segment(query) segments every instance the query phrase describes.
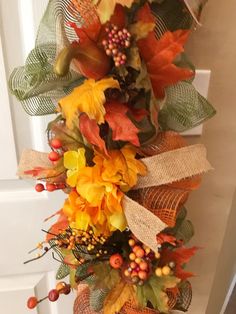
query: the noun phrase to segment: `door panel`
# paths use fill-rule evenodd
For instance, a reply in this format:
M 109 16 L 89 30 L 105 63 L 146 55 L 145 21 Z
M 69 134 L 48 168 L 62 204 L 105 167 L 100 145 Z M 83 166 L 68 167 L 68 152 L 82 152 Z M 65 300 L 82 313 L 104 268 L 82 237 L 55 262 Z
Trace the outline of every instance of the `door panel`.
M 4 314 L 24 314 L 29 313 L 25 305 L 28 297 L 35 294 L 39 298 L 46 296 L 49 290 L 55 287 L 55 270 L 58 266 L 58 262 L 52 260 L 52 256 L 46 256 L 42 259 L 26 265 L 22 263 L 35 255 L 27 255 L 27 252 L 36 246 L 43 239 L 44 235 L 40 228 L 47 228 L 53 221 L 43 224 L 44 219 L 59 209 L 65 197 L 61 192 L 50 194 L 43 193 L 39 194 L 34 191 L 33 182 L 20 180 L 16 177 L 17 163 L 22 150 L 27 147 L 47 151 L 47 146 L 45 132 L 47 121 L 53 118 L 30 117 L 26 115 L 18 101 L 8 94 L 7 87 L 7 79 L 14 67 L 23 64 L 26 56 L 33 47 L 36 30 L 44 9 L 48 1 L 16 0 L 2 0 L 0 4 L 0 102 L 1 106 L 0 123 L 0 139 L 1 151 L 0 174 L 0 212 L 1 222 L 0 235 L 1 239 L 0 278 L 0 314 L 4 308 Z M 57 303 L 43 302 L 38 308 L 30 313 L 47 314 L 59 314 L 72 313 L 74 294 L 67 296 L 61 296 Z

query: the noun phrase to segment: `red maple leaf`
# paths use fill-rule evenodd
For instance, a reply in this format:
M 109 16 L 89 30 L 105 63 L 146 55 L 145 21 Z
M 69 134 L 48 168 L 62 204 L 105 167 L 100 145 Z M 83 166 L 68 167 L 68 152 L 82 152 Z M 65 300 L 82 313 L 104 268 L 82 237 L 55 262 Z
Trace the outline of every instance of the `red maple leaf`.
M 175 268 L 174 270 L 175 276 L 183 280 L 185 280 L 190 277 L 194 276 L 194 274 L 190 272 L 188 272 L 183 269 L 184 265 L 190 261 L 191 257 L 195 255 L 195 254 L 198 249 L 197 247 L 188 248 L 182 247 L 181 247 L 174 250 L 171 250 L 167 248 L 162 250 L 161 257 L 160 266 L 164 266 L 170 262 L 174 262 L 175 264 Z
M 163 233 L 159 233 L 157 236 L 157 240 L 158 244 L 168 243 L 174 246 L 176 246 L 176 238 L 174 236 Z
M 127 115 L 126 115 L 129 110 L 128 106 L 122 103 L 113 101 L 114 102 L 107 102 L 105 105 L 106 112 L 105 119 L 107 121 L 109 125 L 112 130 L 112 139 L 115 141 L 121 140 L 122 141 L 127 141 L 131 143 L 136 146 L 140 146 L 140 144 L 138 136 L 139 130 L 128 117 Z
M 105 152 L 106 156 L 108 154 L 107 151 L 104 140 L 100 137 L 100 130 L 97 124 L 96 120 L 91 120 L 87 115 L 87 114 L 82 113 L 79 118 L 80 130 L 83 135 L 87 140 L 90 144 L 97 146 L 101 151 Z
M 140 54 L 146 64 L 148 73 L 151 81 L 154 93 L 157 98 L 163 98 L 165 95 L 165 88 L 171 85 L 175 84 L 180 81 L 185 80 L 193 76 L 193 72 L 188 69 L 178 67 L 173 63 L 175 59 L 180 53 L 184 51 L 183 45 L 184 45 L 187 39 L 189 34 L 189 30 L 178 30 L 174 32 L 167 31 L 160 39 L 156 38 L 154 31 L 150 32 L 147 36 L 148 37 L 138 40 L 138 46 Z M 146 5 L 142 8 L 141 8 L 137 15 L 137 19 L 145 23 L 153 21 L 153 17 L 150 9 L 148 5 Z

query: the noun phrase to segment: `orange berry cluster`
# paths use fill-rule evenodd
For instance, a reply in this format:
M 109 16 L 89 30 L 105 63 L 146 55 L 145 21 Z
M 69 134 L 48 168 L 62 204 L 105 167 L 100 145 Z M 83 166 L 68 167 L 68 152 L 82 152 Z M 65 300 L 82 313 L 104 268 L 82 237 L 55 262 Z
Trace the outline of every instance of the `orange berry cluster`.
M 64 189 L 66 188 L 66 184 L 62 182 L 63 183 L 58 183 L 47 182 L 45 185 L 41 183 L 39 183 L 35 185 L 35 189 L 37 192 L 41 192 L 45 191 L 52 192 L 56 190 Z M 48 159 L 53 163 L 57 163 L 62 156 L 61 154 L 60 154 L 56 151 L 51 151 L 48 155 Z M 62 148 L 62 144 L 60 140 L 56 138 L 55 138 L 51 140 L 49 144 L 53 149 L 57 150 Z
M 142 244 L 138 244 L 134 239 L 130 239 L 129 241 L 129 245 L 131 248 L 131 252 L 129 255 L 129 262 L 125 269 L 123 270 L 124 274 L 125 277 L 130 280 L 134 284 L 143 285 L 145 282 L 149 277 L 151 273 L 151 267 L 152 267 L 151 263 L 152 259 L 161 257 L 159 253 L 156 254 L 151 251 L 151 249 Z
M 64 282 L 58 282 L 55 289 L 50 290 L 48 294 L 45 298 L 39 300 L 34 296 L 30 297 L 27 302 L 27 307 L 30 309 L 34 309 L 38 304 L 47 299 L 52 302 L 53 302 L 57 301 L 60 295 L 61 294 L 68 295 L 71 291 L 71 286 L 68 284 Z
M 124 52 L 124 50 L 130 47 L 130 43 L 131 35 L 128 31 L 127 29 L 120 29 L 115 25 L 111 25 L 111 27 L 107 27 L 106 29 L 107 35 L 107 39 L 104 39 L 102 43 L 106 53 L 108 56 L 112 56 L 116 67 L 118 67 L 125 64 L 127 59 L 126 55 Z
M 66 187 L 65 183 L 51 183 L 47 182 L 45 185 L 41 183 L 39 183 L 35 185 L 35 189 L 37 192 L 41 192 L 45 191 L 52 192 L 56 190 L 58 190 L 65 189 Z
M 102 255 L 106 255 L 108 253 L 106 249 L 100 249 L 105 243 L 107 241 L 107 237 L 100 235 L 101 236 L 96 236 L 93 231 L 93 230 L 84 231 L 76 229 L 67 229 L 61 233 L 56 241 L 55 241 L 58 246 L 61 247 L 67 248 L 68 250 L 72 250 L 76 249 L 76 245 L 78 244 L 78 245 L 86 247 L 87 251 L 91 252 L 95 251 L 96 256 L 98 257 Z M 99 245 L 99 249 L 97 248 Z

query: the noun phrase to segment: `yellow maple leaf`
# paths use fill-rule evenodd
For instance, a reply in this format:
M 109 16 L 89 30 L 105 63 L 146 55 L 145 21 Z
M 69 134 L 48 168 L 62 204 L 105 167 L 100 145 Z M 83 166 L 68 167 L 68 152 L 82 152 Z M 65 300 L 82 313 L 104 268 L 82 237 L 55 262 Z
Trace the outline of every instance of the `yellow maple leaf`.
M 66 124 L 69 129 L 72 129 L 74 125 L 78 122 L 78 114 L 83 112 L 87 114 L 90 119 L 95 119 L 99 124 L 104 123 L 105 108 L 103 106 L 106 101 L 104 91 L 109 88 L 120 88 L 118 81 L 112 78 L 105 78 L 98 81 L 91 79 L 85 80 L 83 84 L 73 90 L 72 93 L 65 97 L 59 101 L 59 111 L 62 111 L 63 116 L 66 120 Z
M 93 2 L 96 6 L 97 4 L 97 11 L 102 24 L 103 24 L 110 20 L 110 18 L 112 15 L 114 11 L 116 4 L 120 4 L 129 8 L 130 8 L 133 3 L 136 0 L 93 0 Z
M 126 302 L 135 300 L 135 291 L 133 286 L 124 282 L 125 281 L 120 281 L 110 292 L 107 296 L 104 302 L 104 306 L 103 311 L 104 314 L 114 314 L 119 312 L 125 304 Z
M 142 39 L 146 37 L 155 27 L 155 23 L 146 23 L 141 21 L 137 21 L 139 22 L 132 24 L 129 28 L 129 32 L 130 30 L 131 35 L 135 36 L 136 40 Z

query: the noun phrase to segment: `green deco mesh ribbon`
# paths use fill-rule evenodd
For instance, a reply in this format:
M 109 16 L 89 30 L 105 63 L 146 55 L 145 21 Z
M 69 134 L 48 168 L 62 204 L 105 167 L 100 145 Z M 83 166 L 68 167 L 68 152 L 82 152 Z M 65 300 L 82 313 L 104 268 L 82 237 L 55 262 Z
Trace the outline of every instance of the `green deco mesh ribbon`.
M 9 81 L 9 86 L 12 92 L 22 104 L 25 111 L 30 115 L 45 115 L 54 113 L 58 100 L 72 91 L 74 87 L 80 85 L 84 79 L 72 65 L 68 74 L 64 77 L 58 77 L 53 71 L 53 67 L 57 56 L 61 49 L 78 38 L 71 27 L 67 25 L 68 21 L 82 24 L 83 22 L 80 16 L 76 17 L 70 13 L 69 7 L 71 0 L 50 0 L 48 6 L 40 24 L 34 50 L 31 51 L 27 59 L 24 67 L 20 67 L 14 70 Z M 159 122 L 161 127 L 166 130 L 171 129 L 177 131 L 182 131 L 193 127 L 201 123 L 212 116 L 215 112 L 211 105 L 201 96 L 199 95 L 191 84 L 184 82 L 171 87 L 166 90 L 167 95 L 165 104 L 161 110 Z M 151 7 L 156 20 L 156 35 L 158 39 L 168 30 L 173 31 L 180 29 L 190 29 L 193 23 L 193 18 L 182 0 L 157 0 L 152 2 Z M 192 68 L 190 64 L 185 62 L 183 66 Z
M 9 84 L 12 92 L 22 103 L 23 107 L 28 114 L 33 115 L 44 115 L 54 113 L 57 101 L 59 99 L 70 93 L 73 87 L 81 83 L 77 81 L 82 79 L 81 75 L 72 68 L 68 74 L 62 78 L 56 75 L 53 71 L 53 67 L 57 56 L 61 49 L 72 41 L 78 39 L 71 27 L 67 26 L 67 21 L 78 22 L 68 11 L 69 0 L 51 0 L 41 21 L 39 28 L 34 50 L 32 50 L 27 59 L 24 67 L 20 67 L 14 70 L 10 78 Z

